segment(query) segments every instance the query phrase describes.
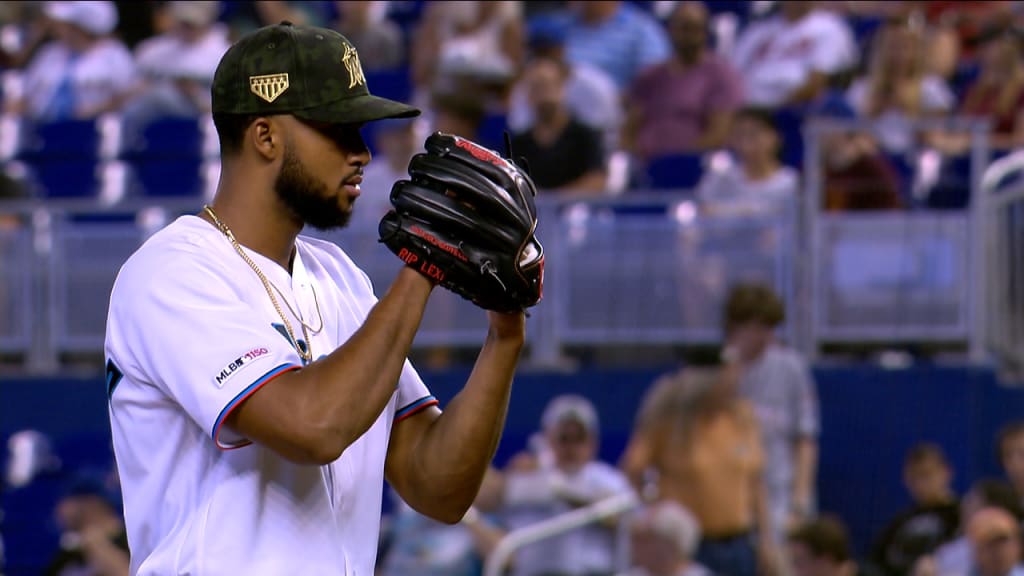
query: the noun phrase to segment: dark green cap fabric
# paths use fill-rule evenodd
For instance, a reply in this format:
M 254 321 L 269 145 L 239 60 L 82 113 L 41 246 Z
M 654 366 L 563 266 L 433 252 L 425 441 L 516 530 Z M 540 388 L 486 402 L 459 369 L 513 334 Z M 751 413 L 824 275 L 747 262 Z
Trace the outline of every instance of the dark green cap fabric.
M 264 27 L 244 36 L 224 54 L 216 71 L 212 88 L 212 112 L 217 113 L 256 115 L 291 114 L 299 118 L 328 123 L 361 123 L 388 118 L 405 118 L 420 115 L 418 109 L 399 102 L 371 95 L 355 49 L 347 39 L 336 31 L 315 27 L 298 26 L 283 22 L 277 25 Z

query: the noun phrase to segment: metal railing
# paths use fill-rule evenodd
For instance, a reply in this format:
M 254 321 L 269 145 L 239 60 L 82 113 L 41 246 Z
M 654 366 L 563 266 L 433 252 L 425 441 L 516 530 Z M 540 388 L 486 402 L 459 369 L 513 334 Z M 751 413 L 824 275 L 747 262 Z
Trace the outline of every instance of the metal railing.
M 674 194 L 636 195 L 629 198 L 582 202 L 575 198 L 543 198 L 538 201 L 542 224 L 539 233 L 547 254 L 545 300 L 533 310 L 528 327 L 529 361 L 538 364 L 557 361 L 564 345 L 612 345 L 634 342 L 653 344 L 714 344 L 719 338 L 719 309 L 729 284 L 737 279 L 760 280 L 772 285 L 792 305 L 787 259 L 793 251 L 792 225 L 784 219 L 707 219 L 679 216 L 675 209 L 689 197 Z M 59 370 L 61 355 L 102 352 L 109 293 L 120 266 L 152 232 L 180 214 L 196 213 L 198 202 L 122 203 L 102 210 L 77 202 L 12 205 L 23 216 L 24 226 L 0 236 L 0 280 L 5 300 L 0 309 L 32 314 L 32 321 L 21 318 L 0 328 L 0 352 L 29 353 L 33 372 Z M 486 332 L 486 315 L 473 305 L 444 290 L 433 295 L 415 342 L 415 346 L 478 346 Z M 365 270 L 379 293 L 385 290 L 400 268 L 400 263 L 377 239 L 376 222 L 362 221 L 337 232 L 309 234 L 336 242 Z M 31 273 L 33 289 L 27 289 L 25 274 Z
M 505 534 L 485 560 L 484 576 L 501 576 L 515 552 L 525 546 L 560 535 L 609 518 L 619 517 L 640 505 L 641 501 L 637 495 L 630 491 L 615 495 L 576 509 L 523 527 Z M 619 559 L 621 564 L 624 559 Z
M 940 131 L 966 133 L 969 137 L 969 202 L 964 210 L 940 212 L 926 210 L 858 215 L 823 212 L 822 199 L 826 184 L 823 163 L 826 142 L 830 137 L 854 133 L 870 133 L 880 127 L 872 121 L 811 118 L 804 123 L 804 188 L 796 271 L 799 298 L 814 304 L 797 310 L 801 349 L 810 359 L 818 356 L 823 341 L 885 342 L 911 340 L 921 342 L 966 342 L 970 359 L 981 364 L 989 359 L 984 340 L 988 316 L 983 298 L 987 279 L 985 244 L 982 240 L 988 211 L 989 194 L 983 193 L 981 181 L 990 160 L 989 140 L 990 126 L 987 121 L 957 117 L 941 119 L 920 119 L 907 124 L 917 133 Z M 849 282 L 849 272 L 858 273 L 860 285 Z M 920 192 L 919 172 L 915 170 L 914 193 Z
M 990 277 L 985 284 L 984 298 L 988 320 L 984 335 L 986 347 L 1006 370 L 1018 378 L 1024 374 L 1024 177 L 1024 151 L 1020 151 L 996 162 L 986 171 L 983 188 L 988 198 L 985 217 L 986 269 Z M 1007 175 L 1018 173 L 1018 179 L 1001 189 L 1000 183 Z
M 838 132 L 865 130 L 865 123 L 813 119 L 806 124 L 803 204 L 783 218 L 745 218 L 704 216 L 694 207 L 692 194 L 631 191 L 616 197 L 539 196 L 539 234 L 547 254 L 545 297 L 528 322 L 528 364 L 557 364 L 566 349 L 583 347 L 715 345 L 721 337 L 720 307 L 731 283 L 754 279 L 772 285 L 782 296 L 788 312 L 782 335 L 813 359 L 828 343 L 951 342 L 967 347 L 973 360 L 1021 359 L 1021 187 L 997 192 L 993 186 L 1014 168 L 1013 160 L 1000 160 L 988 170 L 987 124 L 957 120 L 921 123 L 923 127 L 964 130 L 971 135 L 971 200 L 966 210 L 833 213 L 822 211 L 822 139 Z M 23 358 L 33 373 L 58 371 L 63 354 L 101 353 L 110 287 L 121 263 L 156 229 L 179 214 L 196 213 L 203 199 L 126 200 L 107 206 L 86 199 L 0 205 L 0 354 Z M 415 346 L 477 347 L 486 330 L 486 315 L 458 297 L 440 290 L 429 303 Z M 388 286 L 401 265 L 377 240 L 376 222 L 357 220 L 349 229 L 317 235 L 340 244 L 367 273 L 380 293 Z M 21 226 L 6 225 L 4 215 L 21 215 Z

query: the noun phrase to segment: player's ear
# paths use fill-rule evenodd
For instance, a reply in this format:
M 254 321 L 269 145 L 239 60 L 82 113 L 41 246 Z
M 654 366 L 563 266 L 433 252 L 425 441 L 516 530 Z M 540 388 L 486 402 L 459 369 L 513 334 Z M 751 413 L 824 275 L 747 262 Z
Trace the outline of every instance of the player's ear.
M 267 161 L 274 161 L 281 153 L 283 149 L 283 133 L 281 127 L 272 118 L 266 117 L 259 117 L 253 121 L 248 130 L 247 137 L 256 152 Z

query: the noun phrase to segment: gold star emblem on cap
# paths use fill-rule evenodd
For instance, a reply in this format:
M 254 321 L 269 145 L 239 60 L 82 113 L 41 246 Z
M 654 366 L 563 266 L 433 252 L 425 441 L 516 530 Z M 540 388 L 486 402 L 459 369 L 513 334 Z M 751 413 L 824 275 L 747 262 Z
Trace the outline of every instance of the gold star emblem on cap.
M 266 102 L 271 103 L 289 88 L 289 77 L 287 73 L 274 74 L 249 77 L 251 91 Z
M 346 68 L 350 78 L 350 82 L 348 88 L 350 89 L 356 86 L 365 84 L 365 77 L 363 73 L 356 49 L 351 44 L 346 44 L 344 53 L 342 57 L 342 61 Z

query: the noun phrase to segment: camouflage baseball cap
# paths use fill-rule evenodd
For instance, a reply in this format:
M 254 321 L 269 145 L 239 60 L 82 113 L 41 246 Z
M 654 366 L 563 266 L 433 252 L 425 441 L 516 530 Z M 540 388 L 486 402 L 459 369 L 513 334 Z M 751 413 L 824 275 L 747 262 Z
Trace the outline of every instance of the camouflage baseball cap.
M 212 87 L 212 112 L 247 115 L 291 114 L 299 118 L 326 123 L 360 123 L 389 118 L 406 118 L 420 115 L 420 110 L 406 104 L 371 95 L 355 48 L 345 37 L 333 30 L 296 25 L 286 22 L 261 28 L 242 37 L 223 56 L 216 70 Z

